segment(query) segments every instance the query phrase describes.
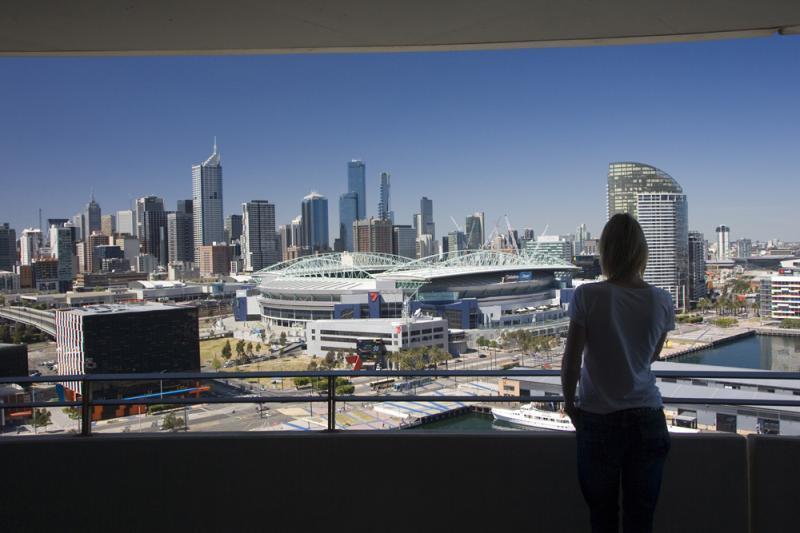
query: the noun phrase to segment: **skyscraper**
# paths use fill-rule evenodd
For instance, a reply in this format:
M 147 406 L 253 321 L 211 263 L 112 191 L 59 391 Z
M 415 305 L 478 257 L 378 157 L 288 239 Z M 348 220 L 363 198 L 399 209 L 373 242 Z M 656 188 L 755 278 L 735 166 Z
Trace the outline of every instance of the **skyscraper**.
M 465 233 L 459 230 L 455 230 L 448 234 L 447 249 L 443 249 L 444 253 L 447 253 L 448 257 L 455 257 L 461 255 L 467 248 L 467 238 Z
M 220 156 L 215 139 L 212 154 L 204 163 L 192 166 L 194 225 L 195 262 L 199 263 L 199 247 L 216 242 L 220 243 L 224 241 L 223 208 L 223 176 Z
M 618 213 L 628 213 L 637 218 L 636 206 L 638 193 L 683 193 L 682 188 L 671 176 L 657 168 L 649 165 L 633 162 L 616 162 L 609 165 L 607 184 L 607 219 Z
M 298 216 L 293 219 L 290 224 L 280 226 L 279 231 L 281 243 L 282 260 L 285 261 L 299 257 L 302 251 L 302 216 Z
M 185 210 L 167 214 L 168 256 L 168 263 L 181 262 L 194 262 L 194 233 L 193 214 L 185 212 Z
M 466 239 L 466 249 L 471 250 L 476 250 L 480 249 L 485 241 L 485 217 L 483 212 L 478 212 L 466 217 L 465 229 Z
M 85 247 L 83 272 L 98 272 L 101 268 L 100 257 L 96 252 L 97 247 L 110 244 L 110 237 L 98 231 L 96 231 L 89 235 L 84 244 Z
M 149 254 L 157 259 L 159 264 L 166 266 L 168 259 L 168 239 L 167 214 L 164 209 L 164 199 L 154 196 L 148 196 L 136 199 L 137 234 L 144 254 Z
M 239 240 L 242 234 L 243 215 L 237 214 L 232 214 L 225 218 L 225 233 L 228 244 Z
M 353 223 L 359 219 L 358 214 L 358 194 L 354 192 L 348 192 L 341 195 L 339 199 L 339 237 L 341 241 L 343 250 L 350 251 L 354 251 L 353 236 Z
M 189 199 L 182 199 L 177 201 L 177 208 L 176 212 L 188 214 L 193 216 L 194 212 L 193 204 L 193 200 Z
M 244 271 L 249 272 L 257 271 L 281 261 L 278 252 L 279 247 L 276 241 L 275 224 L 275 205 L 265 200 L 252 200 L 242 204 L 242 230 L 241 239 L 242 255 L 244 262 Z
M 737 241 L 737 257 L 742 258 L 746 258 L 752 256 L 752 243 L 751 239 L 743 238 Z
M 717 250 L 716 255 L 719 262 L 730 258 L 729 245 L 729 239 L 730 227 L 723 225 L 716 226 L 717 242 Z
M 83 236 L 91 235 L 93 232 L 101 230 L 101 209 L 99 204 L 95 200 L 93 191 L 88 204 L 87 205 L 83 217 Z
M 591 239 L 591 236 L 587 229 L 586 224 L 581 224 L 576 228 L 576 232 L 574 242 L 574 254 L 579 255 L 583 254 L 584 244 L 587 240 Z
M 301 205 L 302 227 L 302 244 L 305 253 L 323 252 L 329 250 L 328 211 L 328 203 L 325 197 L 315 192 L 312 192 L 304 198 Z
M 644 280 L 649 283 L 665 290 L 670 293 L 677 308 L 684 308 L 688 303 L 689 282 L 688 278 L 689 262 L 688 207 L 686 195 L 677 193 L 639 193 L 637 197 L 638 220 L 646 238 L 648 246 L 648 263 L 644 275 Z
M 10 227 L 9 223 L 4 223 L 0 225 L 0 271 L 13 271 L 16 261 L 16 231 Z
M 101 232 L 106 235 L 111 236 L 115 235 L 116 229 L 116 224 L 115 215 L 111 214 L 102 215 L 101 220 Z
M 366 172 L 364 162 L 359 160 L 353 160 L 348 163 L 348 192 L 352 192 L 358 194 L 358 210 L 356 214 L 356 220 L 366 219 Z
M 132 210 L 121 210 L 116 212 L 116 230 L 118 234 L 125 234 L 133 236 L 136 236 L 133 212 Z
M 432 201 L 426 197 L 422 197 L 420 203 L 421 226 L 417 229 L 422 234 L 427 234 L 431 235 L 432 239 L 435 240 L 435 225 L 433 221 L 433 206 Z
M 388 220 L 393 223 L 394 221 L 394 214 L 391 210 L 390 205 L 390 190 L 391 186 L 390 179 L 390 174 L 386 172 L 382 172 L 380 175 L 379 195 L 380 195 L 378 207 L 378 218 L 382 220 Z
M 702 233 L 694 231 L 690 231 L 688 235 L 689 240 L 688 243 L 689 264 L 688 277 L 688 293 L 689 305 L 694 309 L 699 299 L 707 295 L 705 276 L 706 264 L 706 254 L 704 237 Z
M 41 230 L 37 228 L 28 228 L 23 231 L 20 240 L 20 265 L 32 265 L 34 259 L 39 258 L 39 249 L 44 245 Z
M 58 263 L 57 270 L 58 268 L 59 291 L 62 292 L 69 290 L 72 280 L 75 275 L 74 269 L 75 261 L 75 257 L 73 237 L 73 231 L 71 227 L 52 225 L 50 228 L 50 245 L 52 252 Z
M 409 225 L 393 225 L 392 252 L 395 255 L 414 259 L 416 256 L 416 231 Z
M 368 252 L 392 254 L 392 243 L 393 229 L 390 221 L 371 217 L 368 219 L 355 221 L 353 224 L 354 248 L 355 252 Z

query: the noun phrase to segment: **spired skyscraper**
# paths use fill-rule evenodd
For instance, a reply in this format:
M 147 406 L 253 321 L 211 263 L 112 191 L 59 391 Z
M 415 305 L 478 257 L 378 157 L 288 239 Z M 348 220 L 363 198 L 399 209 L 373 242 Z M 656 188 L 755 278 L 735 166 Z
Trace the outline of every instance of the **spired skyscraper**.
M 356 214 L 356 220 L 366 219 L 366 174 L 364 162 L 359 160 L 353 160 L 348 163 L 348 192 L 352 192 L 358 194 L 358 210 Z
M 690 299 L 688 282 L 689 262 L 688 203 L 680 185 L 668 174 L 652 166 L 631 162 L 609 163 L 607 194 L 608 218 L 619 213 L 629 213 L 639 221 L 647 241 L 649 252 L 648 264 L 644 276 L 645 281 L 670 293 L 677 308 L 684 308 Z
M 96 231 L 101 231 L 101 217 L 102 217 L 100 205 L 95 200 L 93 191 L 90 197 L 90 201 L 87 205 L 83 217 L 83 221 L 82 230 L 84 238 Z
M 223 188 L 221 160 L 215 137 L 212 155 L 204 163 L 192 166 L 192 179 L 194 219 L 194 262 L 199 265 L 199 246 L 209 245 L 215 242 L 220 243 L 224 242 L 225 238 L 223 219 Z

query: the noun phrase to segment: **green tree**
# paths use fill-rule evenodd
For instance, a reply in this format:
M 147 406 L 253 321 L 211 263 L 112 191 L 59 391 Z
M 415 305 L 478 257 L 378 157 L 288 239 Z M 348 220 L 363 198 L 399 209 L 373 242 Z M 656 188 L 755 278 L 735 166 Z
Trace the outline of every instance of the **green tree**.
M 712 305 L 709 299 L 704 297 L 701 297 L 698 301 L 696 306 L 700 309 L 703 314 L 706 314 L 707 311 L 711 306 Z
M 279 343 L 282 347 L 286 345 L 287 339 L 286 334 L 285 332 L 281 332 L 279 339 Z
M 221 354 L 224 359 L 228 360 L 231 358 L 232 354 L 230 340 L 228 339 L 222 349 L 222 350 Z
M 215 357 L 214 357 L 211 363 L 212 368 L 216 371 L 220 370 L 222 366 L 222 363 L 219 358 Z
M 173 413 L 169 413 L 163 418 L 161 429 L 166 430 L 175 431 L 184 427 L 184 421 L 182 417 L 178 417 Z
M 236 344 L 235 351 L 236 349 L 237 359 L 239 359 L 243 358 L 245 350 L 245 341 L 241 338 Z
M 45 427 L 51 424 L 51 414 L 49 410 L 43 409 L 35 409 L 32 419 L 33 427 Z
M 328 351 L 326 354 L 324 363 L 326 367 L 330 369 L 331 368 L 335 365 L 336 361 L 336 357 L 334 351 Z
M 497 341 L 493 340 L 489 343 L 490 348 L 496 349 L 498 346 L 498 345 Z
M 69 407 L 63 408 L 63 412 L 72 420 L 79 420 L 81 417 L 80 408 L 73 406 Z
M 261 344 L 259 343 L 258 342 L 255 346 L 255 350 L 256 352 L 260 352 L 261 350 Z
M 246 345 L 246 352 L 250 355 L 254 354 L 253 353 L 253 346 L 252 342 L 248 342 Z

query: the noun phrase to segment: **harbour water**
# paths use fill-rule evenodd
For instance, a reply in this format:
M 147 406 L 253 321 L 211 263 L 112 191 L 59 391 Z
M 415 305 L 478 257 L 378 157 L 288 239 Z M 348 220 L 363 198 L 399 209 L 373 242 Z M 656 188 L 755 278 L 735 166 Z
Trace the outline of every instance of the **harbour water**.
M 673 359 L 672 361 L 677 362 L 769 370 L 799 372 L 800 368 L 800 337 L 758 336 L 751 336 Z M 478 431 L 504 430 L 521 431 L 527 430 L 496 421 L 490 415 L 474 413 L 470 413 L 417 427 L 415 430 Z

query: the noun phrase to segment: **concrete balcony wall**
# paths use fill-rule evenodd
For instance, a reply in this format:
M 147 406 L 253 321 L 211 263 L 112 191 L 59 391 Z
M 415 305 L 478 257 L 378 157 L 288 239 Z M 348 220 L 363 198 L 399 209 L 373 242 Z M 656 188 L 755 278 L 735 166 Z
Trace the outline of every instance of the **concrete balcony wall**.
M 751 516 L 751 532 L 796 531 L 800 529 L 800 497 L 797 484 L 800 480 L 800 437 L 789 437 L 758 435 L 751 435 L 747 437 L 748 451 Z
M 0 522 L 5 530 L 157 531 L 169 529 L 188 531 L 274 530 L 279 526 L 291 531 L 336 530 L 361 531 L 438 531 L 525 530 L 541 532 L 588 531 L 588 515 L 577 484 L 574 435 L 515 432 L 496 434 L 346 432 L 334 434 L 232 434 L 10 438 L 0 440 L 4 482 L 0 491 Z M 656 520 L 658 532 L 745 532 L 748 528 L 746 439 L 736 435 L 712 434 L 674 437 Z

